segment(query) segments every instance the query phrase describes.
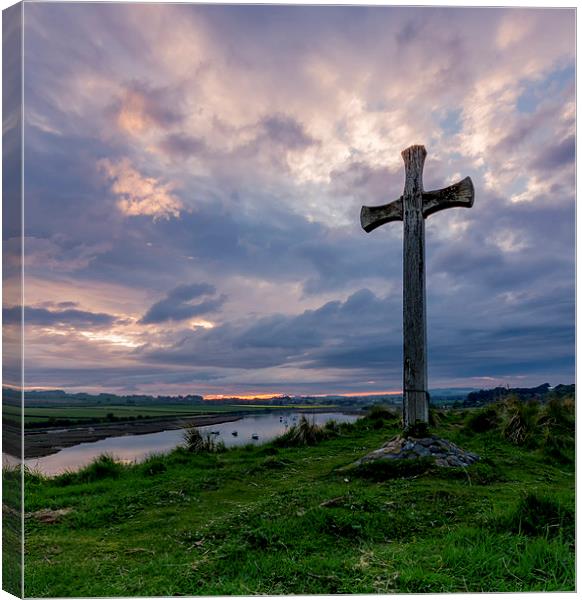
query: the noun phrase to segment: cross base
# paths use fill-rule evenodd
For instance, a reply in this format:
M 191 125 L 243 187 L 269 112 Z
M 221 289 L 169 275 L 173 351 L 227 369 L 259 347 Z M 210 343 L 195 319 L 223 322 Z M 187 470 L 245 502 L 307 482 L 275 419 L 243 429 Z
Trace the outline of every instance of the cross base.
M 473 453 L 465 451 L 451 442 L 437 436 L 415 437 L 398 435 L 390 440 L 382 447 L 368 454 L 354 463 L 354 467 L 360 466 L 379 461 L 410 460 L 433 460 L 436 467 L 466 467 L 480 460 L 479 456 Z

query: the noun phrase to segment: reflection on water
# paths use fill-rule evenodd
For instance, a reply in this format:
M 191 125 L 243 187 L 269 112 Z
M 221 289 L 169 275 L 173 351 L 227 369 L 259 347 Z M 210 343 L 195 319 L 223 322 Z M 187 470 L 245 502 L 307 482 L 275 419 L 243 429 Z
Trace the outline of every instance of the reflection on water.
M 139 461 L 151 454 L 168 452 L 183 442 L 183 429 L 139 435 L 129 435 L 104 439 L 96 442 L 84 443 L 64 449 L 53 455 L 25 460 L 26 465 L 47 475 L 53 475 L 68 470 L 75 470 L 87 464 L 101 454 L 106 453 L 114 456 L 118 459 L 125 462 Z M 303 412 L 246 416 L 237 421 L 200 427 L 200 432 L 204 435 L 211 432 L 219 432 L 211 434 L 217 440 L 223 441 L 227 447 L 243 445 L 250 443 L 259 444 L 270 440 L 285 432 L 287 428 L 298 422 Z M 358 417 L 339 413 L 305 414 L 309 420 L 319 425 L 331 420 L 339 422 L 354 422 Z

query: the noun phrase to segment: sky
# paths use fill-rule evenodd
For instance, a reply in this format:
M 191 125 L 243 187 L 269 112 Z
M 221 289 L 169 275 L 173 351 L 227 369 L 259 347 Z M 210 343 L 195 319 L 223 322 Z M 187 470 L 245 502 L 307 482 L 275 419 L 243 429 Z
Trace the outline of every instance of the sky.
M 24 4 L 24 369 L 26 387 L 121 393 L 230 395 L 400 392 L 402 385 L 402 223 L 390 223 L 367 235 L 358 223 L 361 204 L 379 205 L 401 196 L 405 178 L 400 152 L 413 143 L 427 146 L 424 189 L 438 189 L 470 175 L 475 187 L 475 206 L 442 211 L 426 221 L 428 371 L 430 387 L 486 387 L 570 383 L 574 382 L 575 180 L 575 14 L 574 9 L 227 6 L 43 3 Z M 18 277 L 16 239 L 3 243 L 9 266 L 5 278 Z M 4 326 L 16 328 L 18 309 L 4 307 Z

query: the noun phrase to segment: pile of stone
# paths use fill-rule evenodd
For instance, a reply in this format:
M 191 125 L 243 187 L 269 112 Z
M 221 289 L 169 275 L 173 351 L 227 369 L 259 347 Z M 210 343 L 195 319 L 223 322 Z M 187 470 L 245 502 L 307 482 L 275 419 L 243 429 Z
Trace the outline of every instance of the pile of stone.
M 397 436 L 389 441 L 379 449 L 372 452 L 357 461 L 356 465 L 381 460 L 409 459 L 432 458 L 437 466 L 444 467 L 466 467 L 479 460 L 479 456 L 463 450 L 450 441 L 434 436 L 420 438 Z

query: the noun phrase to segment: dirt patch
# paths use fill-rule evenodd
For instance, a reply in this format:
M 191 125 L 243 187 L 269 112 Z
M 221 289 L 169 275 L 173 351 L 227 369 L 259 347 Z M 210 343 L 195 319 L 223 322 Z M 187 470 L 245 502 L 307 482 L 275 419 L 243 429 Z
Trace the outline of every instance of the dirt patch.
M 73 510 L 70 508 L 63 508 L 54 510 L 50 509 L 44 509 L 32 512 L 25 513 L 25 518 L 33 518 L 43 523 L 48 524 L 58 523 L 62 518 L 64 516 L 70 513 Z

